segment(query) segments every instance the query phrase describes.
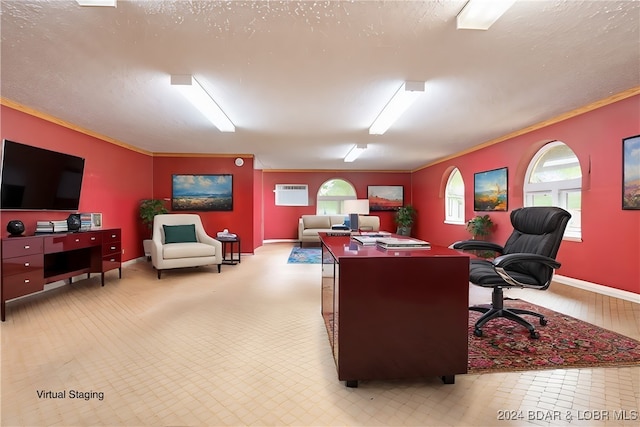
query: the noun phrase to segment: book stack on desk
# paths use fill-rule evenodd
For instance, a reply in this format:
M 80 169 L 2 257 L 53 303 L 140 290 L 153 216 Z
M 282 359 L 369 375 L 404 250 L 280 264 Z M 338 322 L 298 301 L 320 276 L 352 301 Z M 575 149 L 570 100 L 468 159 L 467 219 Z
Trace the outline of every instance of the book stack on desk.
M 391 237 L 389 238 L 378 238 L 376 243 L 378 247 L 389 250 L 390 249 L 396 250 L 397 249 L 430 249 L 430 243 L 425 241 L 409 238 L 395 238 Z
M 68 232 L 68 227 L 66 220 L 60 220 L 58 221 L 37 221 L 36 228 L 36 234 L 42 233 Z
M 91 229 L 92 224 L 92 220 L 91 213 L 82 213 L 81 212 L 80 217 L 81 222 L 80 231 L 87 231 Z
M 354 235 L 350 238 L 354 241 L 359 244 L 369 246 L 376 245 L 377 241 L 380 237 L 372 236 L 358 235 Z

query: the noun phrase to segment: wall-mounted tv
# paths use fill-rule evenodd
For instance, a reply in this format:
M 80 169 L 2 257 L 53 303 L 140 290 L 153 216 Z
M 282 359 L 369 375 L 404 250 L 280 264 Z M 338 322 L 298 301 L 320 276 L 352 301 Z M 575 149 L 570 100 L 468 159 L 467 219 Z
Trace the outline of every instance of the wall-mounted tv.
M 6 140 L 3 141 L 0 189 L 0 209 L 7 210 L 53 210 L 74 211 L 78 210 L 84 169 L 84 158 Z

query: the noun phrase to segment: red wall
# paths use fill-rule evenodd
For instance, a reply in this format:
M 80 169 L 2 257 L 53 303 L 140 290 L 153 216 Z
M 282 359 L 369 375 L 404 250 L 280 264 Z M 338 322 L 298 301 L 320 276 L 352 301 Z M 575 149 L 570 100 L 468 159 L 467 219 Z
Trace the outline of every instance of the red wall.
M 563 241 L 559 254 L 562 266 L 558 274 L 640 294 L 640 210 L 621 210 L 622 138 L 640 134 L 640 96 L 635 96 L 482 149 L 427 167 L 413 173 L 338 171 L 253 171 L 253 157 L 245 157 L 244 167 L 235 166 L 233 157 L 212 157 L 192 156 L 154 157 L 121 147 L 2 105 L 0 111 L 1 137 L 32 145 L 82 156 L 87 160 L 79 211 L 103 213 L 104 227 L 122 227 L 125 261 L 143 256 L 141 241 L 145 234 L 138 217 L 138 205 L 141 198 L 171 198 L 171 174 L 230 173 L 234 175 L 234 210 L 230 212 L 200 212 L 207 231 L 213 234 L 225 228 L 241 235 L 244 253 L 261 245 L 264 239 L 297 239 L 297 223 L 301 214 L 315 214 L 315 197 L 321 184 L 331 178 L 344 178 L 356 187 L 358 198 L 367 198 L 367 185 L 404 185 L 406 203 L 413 203 L 419 214 L 412 234 L 436 244 L 446 245 L 470 237 L 463 226 L 444 224 L 444 185 L 452 167 L 460 168 L 466 187 L 466 219 L 473 216 L 473 173 L 507 166 L 509 177 L 509 211 L 522 206 L 522 183 L 527 164 L 538 149 L 548 141 L 561 140 L 572 148 L 580 160 L 583 173 L 582 242 Z M 312 207 L 275 207 L 275 184 L 308 184 Z M 4 225 L 10 218 L 24 221 L 28 232 L 34 232 L 36 220 L 66 218 L 69 212 L 19 211 L 0 211 L 0 223 L 5 237 Z M 491 240 L 502 244 L 511 231 L 508 211 L 490 214 L 498 226 Z M 382 230 L 395 230 L 392 212 L 379 212 Z
M 103 228 L 122 228 L 122 246 L 124 250 L 123 261 L 143 256 L 142 239 L 139 234 L 140 224 L 138 220 L 138 204 L 141 199 L 150 198 L 152 194 L 152 157 L 130 150 L 2 105 L 0 109 L 1 137 L 17 142 L 71 154 L 85 158 L 85 168 L 79 208 L 79 212 L 101 212 L 103 216 Z M 4 225 L 11 219 L 23 220 L 28 235 L 34 233 L 37 220 L 55 220 L 66 219 L 71 212 L 41 211 L 0 211 L 1 236 L 8 236 Z
M 172 174 L 233 174 L 233 211 L 198 211 L 208 235 L 215 236 L 217 232 L 227 229 L 241 238 L 243 252 L 253 252 L 256 246 L 254 242 L 254 184 L 253 157 L 244 157 L 244 165 L 239 167 L 234 164 L 235 157 L 189 156 L 179 156 L 164 157 L 156 156 L 153 160 L 153 197 L 159 199 L 167 199 L 167 207 L 170 208 L 170 201 L 172 189 Z M 177 213 L 189 213 L 184 210 Z
M 264 208 L 264 239 L 298 239 L 298 220 L 302 214 L 316 214 L 316 206 L 315 202 L 318 190 L 323 183 L 330 179 L 339 178 L 348 181 L 355 187 L 358 199 L 367 199 L 367 186 L 372 185 L 404 185 L 405 204 L 411 204 L 411 174 L 399 172 L 365 172 L 331 171 L 264 171 L 262 189 Z M 293 206 L 275 206 L 275 184 L 307 184 L 309 189 L 309 196 L 310 206 L 301 207 Z M 395 231 L 396 227 L 392 212 L 371 212 L 371 215 L 379 216 L 381 221 L 381 229 Z
M 580 160 L 583 177 L 582 210 L 582 242 L 564 241 L 557 256 L 562 265 L 558 274 L 640 294 L 640 210 L 621 210 L 622 160 L 622 138 L 640 134 L 640 96 L 635 96 L 546 127 L 423 169 L 414 173 L 413 180 L 414 203 L 422 216 L 428 211 L 429 221 L 420 221 L 416 230 L 417 236 L 437 244 L 447 245 L 457 240 L 470 238 L 463 226 L 444 224 L 444 185 L 451 169 L 456 166 L 462 174 L 465 184 L 466 220 L 477 214 L 473 210 L 473 173 L 508 166 L 509 211 L 524 205 L 522 185 L 527 165 L 537 150 L 549 141 L 559 140 L 570 146 Z M 502 244 L 511 232 L 508 212 L 489 213 L 497 227 L 491 240 Z

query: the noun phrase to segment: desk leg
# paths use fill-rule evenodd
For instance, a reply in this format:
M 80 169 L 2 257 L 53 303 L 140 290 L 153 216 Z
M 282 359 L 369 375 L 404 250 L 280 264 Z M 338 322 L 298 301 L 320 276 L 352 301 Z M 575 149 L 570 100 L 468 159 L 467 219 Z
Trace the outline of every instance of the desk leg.
M 358 386 L 358 380 L 347 380 L 345 383 L 346 387 L 353 388 L 357 388 Z
M 441 378 L 444 384 L 455 384 L 455 375 L 444 375 L 446 376 L 442 376 Z

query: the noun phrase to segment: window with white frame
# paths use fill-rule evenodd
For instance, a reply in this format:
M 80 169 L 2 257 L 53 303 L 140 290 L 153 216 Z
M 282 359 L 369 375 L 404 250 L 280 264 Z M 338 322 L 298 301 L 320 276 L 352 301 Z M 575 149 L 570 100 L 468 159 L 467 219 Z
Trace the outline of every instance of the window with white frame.
M 524 186 L 524 206 L 558 206 L 570 212 L 572 216 L 565 231 L 565 237 L 581 239 L 581 198 L 582 176 L 579 160 L 571 148 L 559 141 L 554 141 L 541 148 L 534 156 L 527 169 Z
M 344 200 L 356 199 L 357 197 L 356 191 L 353 185 L 347 181 L 342 179 L 330 179 L 321 185 L 317 193 L 316 214 L 321 215 L 339 215 L 343 213 L 343 204 Z
M 465 208 L 464 197 L 464 182 L 460 171 L 455 167 L 451 172 L 448 179 L 445 190 L 445 223 L 458 224 L 465 224 L 464 217 Z

